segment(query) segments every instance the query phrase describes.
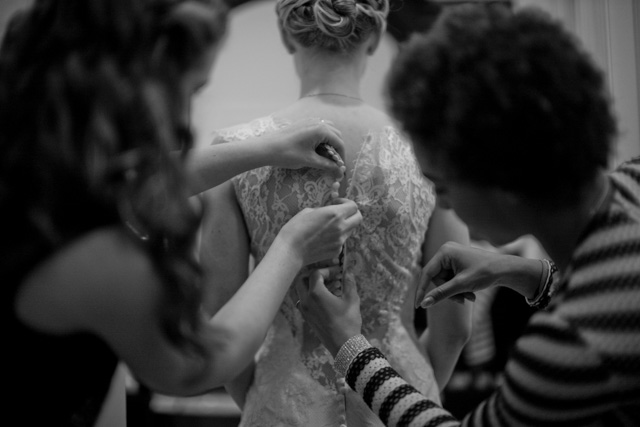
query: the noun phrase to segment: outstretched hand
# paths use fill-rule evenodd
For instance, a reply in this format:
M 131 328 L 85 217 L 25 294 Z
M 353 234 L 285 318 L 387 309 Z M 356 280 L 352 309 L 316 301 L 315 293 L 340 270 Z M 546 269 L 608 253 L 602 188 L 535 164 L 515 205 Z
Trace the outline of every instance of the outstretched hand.
M 334 357 L 343 344 L 351 337 L 361 333 L 362 320 L 360 310 L 360 301 L 355 282 L 352 274 L 347 274 L 343 276 L 342 291 L 339 296 L 334 295 L 325 285 L 333 280 L 339 280 L 341 276 L 335 276 L 340 272 L 338 267 L 313 270 L 309 276 L 303 277 L 298 277 L 295 282 L 295 286 L 300 301 L 297 305 L 305 320 L 312 328 L 316 335 Z
M 282 127 L 273 135 L 274 141 L 278 146 L 274 152 L 276 156 L 271 163 L 275 166 L 291 169 L 306 167 L 317 168 L 330 171 L 336 177 L 343 177 L 344 171 L 335 162 L 319 154 L 316 150 L 320 144 L 327 143 L 334 147 L 340 155 L 344 157 L 344 144 L 339 130 L 329 121 L 316 118 L 307 118 Z
M 511 255 L 506 255 L 450 242 L 443 245 L 423 269 L 422 274 L 415 298 L 415 305 L 425 308 L 448 298 L 475 300 L 474 292 L 494 286 L 504 286 L 512 289 L 527 297 L 531 297 L 536 291 L 539 284 L 542 267 L 539 261 Z M 435 284 L 435 288 L 427 292 L 431 283 Z

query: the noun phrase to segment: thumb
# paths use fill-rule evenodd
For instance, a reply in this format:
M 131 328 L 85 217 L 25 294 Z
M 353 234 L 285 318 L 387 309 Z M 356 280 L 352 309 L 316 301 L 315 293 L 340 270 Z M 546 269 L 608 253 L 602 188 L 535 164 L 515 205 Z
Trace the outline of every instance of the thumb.
M 355 301 L 359 301 L 359 296 L 353 273 L 346 273 L 343 277 L 343 297 L 346 301 L 350 303 Z
M 328 159 L 320 154 L 316 153 L 311 159 L 311 164 L 310 166 L 318 169 L 331 171 L 336 177 L 340 177 L 341 171 L 340 167 L 333 161 Z
M 427 290 L 431 283 L 433 283 L 437 286 L 447 282 L 441 278 L 444 277 L 448 274 L 446 258 L 441 251 L 438 251 L 422 270 L 420 276 L 415 296 L 414 303 L 416 307 L 421 306 L 427 295 L 426 294 Z
M 466 292 L 461 292 L 460 287 L 460 281 L 459 276 L 455 276 L 450 280 L 444 283 L 432 290 L 427 293 L 422 300 L 420 304 L 421 308 L 426 308 L 439 302 L 461 293 L 466 294 Z M 468 297 L 465 295 L 465 298 L 469 299 L 472 297 Z
M 307 299 L 312 278 L 313 273 L 310 275 L 305 275 L 299 274 L 294 280 L 294 286 L 299 299 L 302 301 Z
M 325 282 L 329 280 L 332 274 L 334 274 L 339 267 L 335 266 L 334 267 L 324 268 L 318 269 L 313 271 L 310 276 L 307 289 L 307 293 L 318 294 L 326 293 L 330 293 L 325 284 Z

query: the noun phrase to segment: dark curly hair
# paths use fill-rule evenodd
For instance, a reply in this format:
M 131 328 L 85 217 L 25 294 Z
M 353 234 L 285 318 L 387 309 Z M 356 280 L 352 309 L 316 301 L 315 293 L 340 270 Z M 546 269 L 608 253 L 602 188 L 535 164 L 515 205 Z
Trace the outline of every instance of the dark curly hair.
M 200 270 L 194 256 L 193 248 L 202 213 L 191 203 L 181 160 L 171 152 L 190 149 L 191 139 L 181 114 L 173 106 L 180 101 L 169 79 L 161 79 L 151 58 L 154 47 L 174 13 L 179 14 L 186 1 L 168 2 L 159 14 L 159 0 L 36 0 L 32 7 L 15 15 L 10 22 L 0 50 L 0 208 L 14 218 L 24 218 L 43 235 L 54 249 L 99 226 L 121 223 L 137 233 L 131 238 L 149 253 L 161 277 L 165 296 L 159 315 L 162 326 L 170 341 L 183 348 L 202 351 L 198 338 L 201 296 Z M 213 13 L 200 19 L 208 25 L 216 26 L 221 15 Z M 190 43 L 191 39 L 181 38 L 174 43 Z M 208 39 L 214 44 L 220 37 Z
M 483 185 L 492 186 L 526 195 L 548 203 L 570 203 L 598 169 L 608 167 L 612 140 L 616 134 L 616 123 L 602 74 L 575 38 L 544 12 L 532 8 L 513 12 L 507 9 L 468 5 L 453 7 L 444 12 L 428 33 L 415 36 L 402 48 L 389 74 L 386 89 L 389 109 L 412 139 L 436 159 L 443 160 L 457 178 Z

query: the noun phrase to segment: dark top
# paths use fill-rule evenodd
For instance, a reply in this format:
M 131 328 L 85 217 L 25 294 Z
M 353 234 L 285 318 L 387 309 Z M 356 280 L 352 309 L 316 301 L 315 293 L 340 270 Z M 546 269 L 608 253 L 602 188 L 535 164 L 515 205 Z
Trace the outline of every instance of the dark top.
M 107 394 L 118 360 L 115 354 L 100 338 L 91 334 L 53 335 L 39 332 L 22 323 L 16 316 L 14 303 L 16 294 L 23 279 L 36 265 L 55 252 L 60 245 L 71 240 L 67 237 L 55 243 L 28 219 L 26 212 L 3 212 L 3 237 L 0 241 L 0 274 L 3 279 L 2 290 L 2 307 L 5 329 L 9 334 L 8 342 L 3 346 L 5 359 L 3 381 L 6 391 L 3 406 L 6 410 L 5 418 L 17 420 L 16 425 L 33 426 L 90 426 L 94 424 Z M 83 218 L 80 228 L 74 230 L 73 234 L 78 236 L 90 230 L 116 221 L 115 215 L 86 208 L 82 210 Z M 92 222 L 92 226 L 82 222 Z

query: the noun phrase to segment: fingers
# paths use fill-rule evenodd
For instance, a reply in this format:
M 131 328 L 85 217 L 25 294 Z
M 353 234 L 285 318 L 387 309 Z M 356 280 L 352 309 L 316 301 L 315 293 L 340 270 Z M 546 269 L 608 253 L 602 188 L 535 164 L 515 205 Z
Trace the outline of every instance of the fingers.
M 455 261 L 449 251 L 445 250 L 439 250 L 426 265 L 422 271 L 415 298 L 415 307 L 427 308 L 445 299 L 452 299 L 457 302 L 462 303 L 466 300 L 475 301 L 475 294 L 466 290 L 463 286 L 468 273 L 460 271 L 454 267 Z M 435 284 L 436 288 L 428 292 L 426 292 L 431 283 Z
M 311 271 L 308 279 L 296 280 L 295 286 L 300 303 L 297 307 L 299 309 L 303 309 L 308 303 L 311 294 L 334 297 L 330 292 L 326 286 L 325 283 L 331 280 L 331 278 L 340 273 L 342 269 L 338 266 L 333 266 L 335 267 L 322 268 Z
M 333 175 L 337 178 L 343 178 L 345 170 L 341 166 L 337 165 L 334 161 L 330 160 L 325 157 L 321 155 L 316 153 L 313 159 L 314 164 L 313 167 L 324 170 L 331 171 Z
M 346 301 L 350 302 L 355 301 L 359 301 L 359 294 L 358 294 L 354 276 L 353 273 L 346 273 L 343 277 L 343 283 L 342 287 L 343 291 L 343 297 Z
M 421 305 L 423 300 L 424 300 L 427 289 L 430 285 L 435 277 L 439 275 L 443 269 L 444 256 L 439 250 L 431 259 L 423 269 L 421 272 L 420 278 L 416 292 L 414 303 L 416 309 Z
M 330 268 L 321 268 L 313 271 L 310 276 L 309 283 L 309 293 L 315 293 L 322 292 L 326 289 L 325 282 L 329 280 L 330 274 L 331 276 Z
M 344 152 L 345 147 L 342 138 L 342 133 L 334 126 L 333 122 L 324 119 L 320 119 L 320 125 L 324 128 L 325 134 L 324 132 L 325 139 L 317 143 L 326 142 L 333 146 L 334 149 L 344 158 Z
M 329 207 L 336 209 L 339 216 L 344 219 L 345 223 L 345 231 L 354 231 L 361 223 L 363 219 L 361 214 L 358 208 L 356 203 L 351 200 L 344 198 L 336 198 Z
M 294 282 L 294 285 L 299 301 L 305 301 L 308 299 L 309 289 L 309 283 L 311 276 L 297 276 Z M 299 304 L 296 304 L 296 308 L 299 308 Z
M 419 302 L 420 307 L 426 308 L 435 304 L 447 298 L 445 283 L 443 286 L 437 287 L 431 291 L 426 294 Z
M 332 201 L 332 206 L 335 206 L 342 217 L 353 222 L 361 222 L 362 218 L 357 205 L 354 201 L 346 198 L 337 198 Z
M 421 308 L 426 308 L 446 299 L 452 299 L 457 302 L 463 303 L 464 300 L 475 301 L 475 293 L 464 291 L 460 287 L 461 281 L 458 275 L 456 277 L 428 292 L 420 302 Z

